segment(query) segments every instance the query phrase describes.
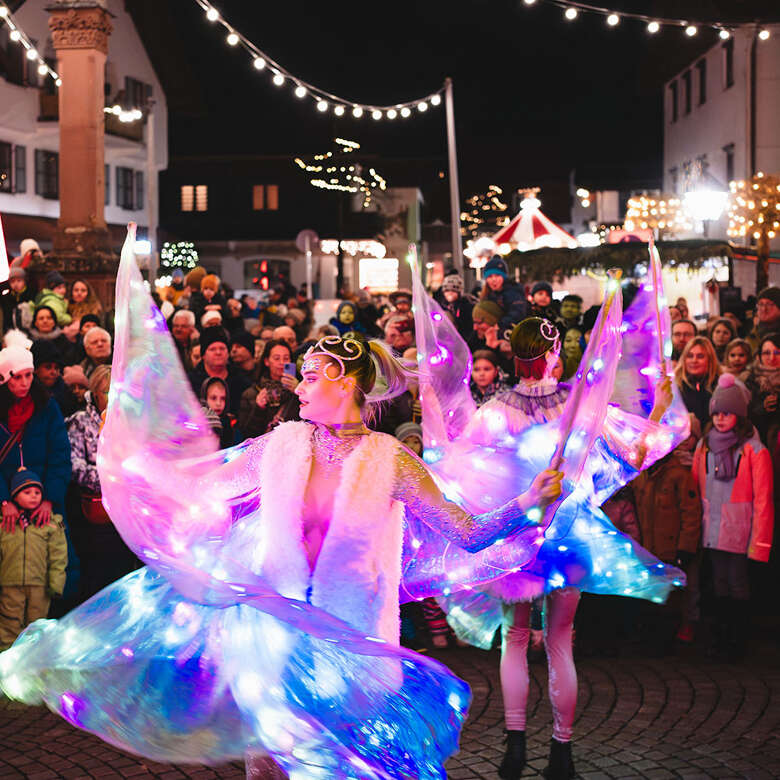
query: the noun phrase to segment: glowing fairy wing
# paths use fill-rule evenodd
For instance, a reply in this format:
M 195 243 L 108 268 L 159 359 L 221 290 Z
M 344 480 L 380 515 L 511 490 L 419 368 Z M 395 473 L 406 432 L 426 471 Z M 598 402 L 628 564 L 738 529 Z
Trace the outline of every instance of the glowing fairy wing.
M 471 353 L 451 319 L 427 293 L 421 281 L 415 250 L 411 247 L 411 258 L 415 327 L 415 335 L 420 373 L 420 396 L 423 413 L 423 434 L 426 449 L 441 446 L 460 435 L 477 409 L 469 389 L 472 364 Z

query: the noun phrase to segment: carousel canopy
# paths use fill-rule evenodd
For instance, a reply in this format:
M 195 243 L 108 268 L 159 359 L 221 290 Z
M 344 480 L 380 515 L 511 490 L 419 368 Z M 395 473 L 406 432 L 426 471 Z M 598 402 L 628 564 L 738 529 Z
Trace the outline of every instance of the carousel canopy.
M 578 246 L 577 240 L 544 215 L 540 209 L 541 203 L 533 194 L 528 194 L 521 203 L 521 208 L 518 214 L 512 221 L 493 236 L 493 240 L 498 247 L 505 243 L 520 251 L 527 251 L 544 247 L 561 248 L 574 248 Z

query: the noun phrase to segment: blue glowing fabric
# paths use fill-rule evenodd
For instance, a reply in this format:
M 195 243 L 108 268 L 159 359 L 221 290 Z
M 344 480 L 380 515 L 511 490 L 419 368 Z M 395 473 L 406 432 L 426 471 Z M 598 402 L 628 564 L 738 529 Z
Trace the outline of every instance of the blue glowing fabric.
M 252 545 L 263 540 L 246 538 L 260 504 L 258 449 L 251 441 L 221 452 L 188 385 L 165 322 L 146 291 L 132 252 L 135 233 L 130 229 L 117 277 L 116 338 L 109 406 L 97 456 L 103 500 L 118 531 L 147 567 L 120 580 L 59 621 L 36 621 L 0 659 L 0 686 L 8 696 L 30 703 L 44 702 L 71 722 L 120 747 L 157 760 L 184 763 L 214 763 L 242 757 L 247 749 L 267 750 L 291 776 L 338 778 L 444 778 L 443 762 L 455 749 L 469 700 L 468 687 L 436 662 L 367 636 L 323 610 L 279 595 L 252 568 Z

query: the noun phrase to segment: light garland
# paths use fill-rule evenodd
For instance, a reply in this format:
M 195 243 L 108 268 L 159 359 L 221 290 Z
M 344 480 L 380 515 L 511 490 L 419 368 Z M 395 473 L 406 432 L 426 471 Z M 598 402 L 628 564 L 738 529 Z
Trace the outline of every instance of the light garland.
M 683 208 L 681 199 L 673 195 L 648 196 L 642 195 L 629 198 L 627 205 L 626 217 L 624 227 L 628 231 L 639 229 L 650 229 L 659 231 L 659 237 L 667 233 L 675 233 L 686 230 L 690 230 L 692 226 Z
M 295 76 L 232 26 L 208 0 L 194 0 L 205 12 L 207 21 L 221 25 L 227 33 L 226 42 L 231 47 L 242 47 L 252 58 L 252 64 L 255 70 L 269 72 L 272 76 L 272 83 L 279 88 L 289 83 L 292 87 L 294 96 L 298 99 L 313 101 L 316 108 L 320 113 L 326 113 L 332 110 L 336 116 L 342 116 L 349 110 L 352 116 L 357 119 L 368 116 L 377 121 L 384 119 L 392 121 L 399 117 L 403 119 L 409 118 L 416 111 L 421 114 L 426 112 L 430 106 L 435 107 L 441 105 L 445 85 L 424 97 L 391 105 L 375 105 L 352 101 L 329 92 Z
M 501 227 L 508 223 L 508 217 L 501 216 L 508 208 L 507 204 L 501 201 L 502 189 L 495 185 L 490 185 L 485 193 L 477 193 L 466 200 L 469 210 L 461 212 L 461 234 L 465 236 L 470 235 L 472 239 L 476 239 L 479 232 L 488 224 L 495 227 Z
M 623 19 L 635 20 L 645 23 L 647 34 L 654 35 L 660 32 L 663 27 L 681 28 L 687 38 L 694 38 L 702 28 L 708 28 L 718 32 L 720 38 L 725 40 L 731 37 L 734 30 L 744 27 L 756 27 L 755 23 L 730 23 L 710 21 L 694 21 L 687 19 L 663 17 L 614 10 L 581 2 L 562 0 L 543 0 L 549 4 L 563 9 L 563 17 L 567 22 L 571 22 L 579 18 L 580 14 L 592 14 L 604 17 L 607 25 L 612 28 L 617 27 Z M 759 28 L 758 38 L 765 42 L 772 34 L 766 26 Z M 538 0 L 524 0 L 525 6 L 534 6 Z
M 334 159 L 334 152 L 330 151 L 326 153 L 315 155 L 312 162 L 307 163 L 302 158 L 295 158 L 294 163 L 305 172 L 321 175 L 310 180 L 313 186 L 323 189 L 346 192 L 355 194 L 359 192 L 363 193 L 363 208 L 368 208 L 371 202 L 373 192 L 377 189 L 386 190 L 387 184 L 385 179 L 373 168 L 369 168 L 369 179 L 364 178 L 362 174 L 362 167 L 357 163 L 352 164 L 342 159 L 338 160 Z M 342 158 L 360 149 L 360 143 L 339 138 L 333 139 L 339 148 L 338 158 Z
M 198 253 L 192 242 L 165 242 L 162 246 L 160 253 L 161 266 L 170 269 L 178 268 L 190 270 L 194 268 L 198 262 Z
M 774 239 L 780 232 L 780 176 L 766 176 L 763 172 L 759 172 L 750 180 L 730 181 L 729 226 L 727 233 L 731 237 L 740 237 L 757 241 L 763 238 Z
M 4 22 L 8 27 L 10 31 L 9 37 L 12 42 L 19 43 L 26 51 L 26 58 L 31 61 L 38 61 L 38 73 L 43 76 L 48 75 L 55 81 L 56 86 L 61 86 L 61 80 L 57 72 L 50 67 L 40 55 L 31 40 L 18 24 L 7 5 L 0 3 L 0 22 Z

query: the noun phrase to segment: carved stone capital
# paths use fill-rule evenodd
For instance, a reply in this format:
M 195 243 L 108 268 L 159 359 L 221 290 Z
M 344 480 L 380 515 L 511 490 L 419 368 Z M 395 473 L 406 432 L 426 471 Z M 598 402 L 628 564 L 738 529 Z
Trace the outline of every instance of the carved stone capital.
M 102 7 L 96 5 L 84 7 L 62 7 L 58 5 L 49 7 L 50 14 L 49 25 L 55 50 L 72 49 L 95 49 L 107 55 L 108 51 L 108 39 L 113 29 L 109 13 Z

